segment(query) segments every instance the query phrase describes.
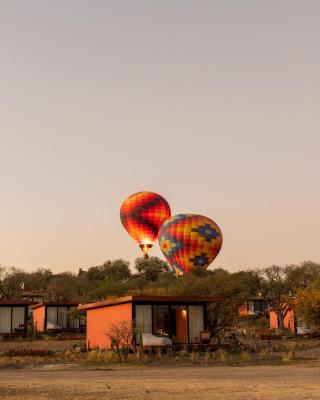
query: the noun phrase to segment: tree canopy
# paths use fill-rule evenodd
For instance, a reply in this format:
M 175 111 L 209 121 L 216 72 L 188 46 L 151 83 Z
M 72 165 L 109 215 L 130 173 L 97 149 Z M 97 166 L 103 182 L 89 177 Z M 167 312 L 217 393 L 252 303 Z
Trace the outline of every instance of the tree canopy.
M 168 295 L 205 295 L 216 296 L 223 299 L 223 312 L 218 310 L 225 320 L 230 322 L 237 311 L 238 307 L 246 301 L 258 296 L 267 299 L 278 316 L 281 328 L 288 310 L 296 305 L 300 313 L 309 321 L 317 314 L 318 300 L 317 296 L 320 290 L 320 265 L 309 261 L 296 265 L 279 266 L 275 265 L 263 269 L 249 270 L 243 270 L 236 272 L 230 272 L 221 268 L 210 270 L 196 270 L 189 274 L 177 278 L 171 271 L 167 263 L 155 256 L 148 259 L 142 258 L 136 258 L 132 270 L 128 261 L 120 259 L 106 261 L 100 265 L 85 269 L 81 268 L 78 274 L 67 272 L 55 274 L 49 269 L 39 269 L 33 272 L 27 272 L 18 268 L 0 266 L 0 300 L 12 300 L 21 299 L 25 292 L 43 295 L 45 300 L 90 302 L 97 301 L 116 296 L 123 296 L 129 294 Z M 314 310 L 307 314 L 305 305 L 310 305 L 315 303 Z

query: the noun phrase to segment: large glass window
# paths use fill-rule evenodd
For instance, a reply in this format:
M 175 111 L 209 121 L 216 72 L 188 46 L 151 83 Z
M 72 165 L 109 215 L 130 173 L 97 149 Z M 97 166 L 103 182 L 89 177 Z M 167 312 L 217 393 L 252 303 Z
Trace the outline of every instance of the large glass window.
M 203 311 L 203 306 L 201 305 L 191 305 L 188 307 L 189 313 L 189 341 L 192 343 L 199 343 L 200 339 L 200 332 L 204 330 Z
M 264 300 L 255 300 L 254 303 L 254 312 L 257 313 L 265 313 L 265 312 L 267 308 L 267 302 Z
M 67 306 L 47 306 L 47 329 L 65 329 L 69 327 L 72 328 L 78 328 L 79 326 L 79 320 L 69 320 L 67 312 L 68 312 L 69 307 Z
M 57 327 L 57 307 L 53 306 L 48 306 L 47 309 L 47 329 L 56 329 Z
M 64 329 L 67 328 L 68 324 L 67 323 L 67 315 L 68 307 L 64 306 L 58 306 L 57 309 L 57 325 L 62 328 Z
M 255 310 L 254 303 L 253 301 L 249 301 L 248 304 L 248 313 L 251 314 L 249 315 L 254 314 Z
M 139 344 L 140 342 L 140 335 L 144 333 L 152 333 L 152 306 L 150 305 L 136 305 L 135 308 L 135 317 L 136 339 L 136 343 Z
M 13 331 L 17 328 L 18 328 L 25 323 L 25 308 L 23 307 L 13 307 L 12 310 L 12 331 Z
M 155 335 L 165 336 L 169 335 L 169 306 L 167 305 L 153 305 L 153 332 L 151 332 Z
M 11 333 L 11 307 L 0 307 L 0 333 Z

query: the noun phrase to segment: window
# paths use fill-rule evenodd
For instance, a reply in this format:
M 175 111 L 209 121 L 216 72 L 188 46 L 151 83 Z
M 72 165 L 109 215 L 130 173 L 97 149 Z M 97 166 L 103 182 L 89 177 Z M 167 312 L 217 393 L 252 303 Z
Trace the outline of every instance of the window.
M 48 306 L 47 309 L 47 329 L 56 329 L 57 323 L 57 307 L 52 306 Z
M 11 307 L 0 307 L 0 333 L 11 333 Z
M 66 328 L 68 327 L 67 320 L 67 315 L 68 307 L 64 306 L 58 306 L 57 309 L 57 325 L 62 328 Z
M 139 344 L 140 342 L 140 335 L 144 333 L 152 333 L 152 306 L 150 305 L 135 305 L 135 327 L 137 332 L 136 339 L 136 343 Z
M 192 343 L 198 343 L 200 340 L 200 332 L 204 330 L 203 311 L 203 306 L 201 305 L 191 305 L 188 307 L 189 313 L 189 341 Z
M 25 307 L 21 306 L 17 306 L 13 307 L 9 306 L 7 307 L 0 307 L 0 333 L 14 333 L 16 328 L 18 328 L 25 323 Z
M 169 306 L 167 305 L 154 305 L 153 308 L 153 313 L 152 317 L 153 325 L 153 334 L 156 335 L 166 336 L 169 335 Z
M 68 319 L 67 312 L 69 308 L 68 306 L 47 306 L 47 329 L 64 329 L 68 328 Z M 74 325 L 78 326 L 79 322 L 75 322 Z M 71 323 L 71 327 L 73 327 L 72 325 Z
M 18 328 L 25 323 L 25 308 L 23 307 L 13 307 L 12 310 L 12 331 L 14 332 L 15 329 Z
M 248 304 L 248 313 L 251 314 L 249 315 L 254 314 L 255 310 L 254 303 L 253 301 L 249 301 Z

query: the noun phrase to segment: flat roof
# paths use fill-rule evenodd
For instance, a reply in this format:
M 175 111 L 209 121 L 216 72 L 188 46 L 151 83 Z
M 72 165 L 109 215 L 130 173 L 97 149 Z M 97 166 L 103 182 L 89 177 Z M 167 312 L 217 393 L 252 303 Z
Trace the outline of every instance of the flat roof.
M 218 297 L 210 296 L 161 296 L 139 295 L 131 295 L 133 296 L 128 296 L 116 298 L 113 298 L 98 302 L 79 305 L 79 310 L 88 310 L 97 308 L 106 307 L 128 303 L 142 302 L 159 303 L 178 303 L 180 304 L 197 303 L 218 302 L 222 300 Z
M 22 305 L 29 306 L 33 304 L 34 304 L 34 302 L 19 300 L 15 301 L 13 300 L 11 301 L 7 300 L 5 301 L 0 301 L 0 307 L 1 305 L 5 306 L 9 306 Z
M 36 309 L 45 306 L 78 306 L 79 304 L 79 302 L 71 301 L 69 302 L 44 302 L 38 303 L 30 307 L 33 309 Z

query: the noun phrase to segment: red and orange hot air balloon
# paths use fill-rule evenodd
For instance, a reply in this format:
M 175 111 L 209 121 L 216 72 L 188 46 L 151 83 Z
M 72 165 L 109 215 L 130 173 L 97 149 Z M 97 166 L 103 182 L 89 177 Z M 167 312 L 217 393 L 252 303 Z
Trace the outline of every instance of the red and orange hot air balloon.
M 143 191 L 131 195 L 122 203 L 120 211 L 120 218 L 124 227 L 133 239 L 137 242 L 144 253 L 145 257 L 148 257 L 148 252 L 149 250 L 157 239 L 160 227 L 165 220 L 170 217 L 171 213 L 170 207 L 167 201 L 161 196 L 152 192 Z

